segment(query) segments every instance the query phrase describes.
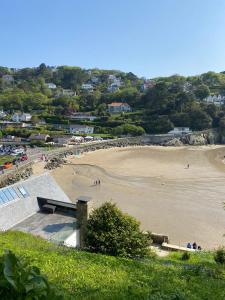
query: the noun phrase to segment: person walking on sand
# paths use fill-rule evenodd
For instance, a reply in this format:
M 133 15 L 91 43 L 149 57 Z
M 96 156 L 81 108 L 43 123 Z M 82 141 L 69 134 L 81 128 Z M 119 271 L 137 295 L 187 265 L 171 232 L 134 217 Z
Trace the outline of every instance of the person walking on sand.
M 100 178 L 98 181 L 99 186 L 101 183 Z

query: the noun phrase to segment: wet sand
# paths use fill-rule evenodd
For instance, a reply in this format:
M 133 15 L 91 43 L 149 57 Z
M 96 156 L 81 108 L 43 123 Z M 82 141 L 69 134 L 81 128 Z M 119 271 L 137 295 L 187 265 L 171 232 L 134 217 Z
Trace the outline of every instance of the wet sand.
M 225 244 L 225 211 L 222 206 L 225 199 L 225 165 L 223 161 L 225 153 L 225 147 L 206 146 L 198 147 L 173 147 L 148 146 L 142 147 L 117 148 L 104 150 L 100 150 L 69 159 L 70 165 L 64 166 L 53 171 L 52 175 L 72 200 L 81 195 L 91 196 L 96 207 L 102 203 L 111 200 L 117 203 L 120 208 L 140 220 L 142 229 L 149 230 L 153 232 L 168 234 L 171 243 L 182 245 L 195 241 L 204 248 L 211 249 Z M 101 185 L 96 186 L 92 183 L 97 179 L 101 179 Z M 186 168 L 188 163 L 190 167 Z

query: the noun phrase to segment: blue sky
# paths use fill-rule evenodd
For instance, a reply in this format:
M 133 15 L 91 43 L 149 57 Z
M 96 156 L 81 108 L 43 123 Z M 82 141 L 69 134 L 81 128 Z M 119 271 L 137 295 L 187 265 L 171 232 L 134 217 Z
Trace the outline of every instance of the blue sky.
M 131 71 L 140 76 L 144 76 L 148 78 L 171 75 L 176 73 L 184 75 L 193 75 L 208 71 L 225 71 L 225 0 L 219 0 L 0 0 L 0 66 L 16 67 L 37 66 L 43 62 L 49 65 L 72 65 L 87 68 L 97 67 L 107 69 L 115 69 L 125 71 Z

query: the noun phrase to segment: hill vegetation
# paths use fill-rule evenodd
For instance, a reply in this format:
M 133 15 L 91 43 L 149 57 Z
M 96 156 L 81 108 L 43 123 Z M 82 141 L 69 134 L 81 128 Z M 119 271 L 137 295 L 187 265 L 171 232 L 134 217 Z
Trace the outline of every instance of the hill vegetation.
M 84 252 L 57 246 L 41 239 L 24 233 L 11 231 L 0 234 L 0 257 L 3 253 L 4 249 L 10 249 L 17 255 L 26 260 L 29 264 L 40 268 L 42 274 L 46 274 L 51 285 L 52 284 L 63 293 L 65 299 L 140 299 L 169 300 L 176 299 L 195 300 L 202 299 L 221 300 L 225 298 L 225 268 L 223 264 L 217 265 L 211 253 L 200 253 L 192 254 L 188 261 L 182 259 L 181 253 L 172 253 L 171 256 L 164 258 L 153 258 L 141 260 L 134 260 Z
M 11 69 L 0 66 L 0 108 L 10 113 L 17 111 L 32 112 L 34 124 L 40 120 L 45 120 L 49 129 L 55 124 L 67 124 L 76 122 L 68 117 L 75 112 L 85 112 L 97 116 L 96 120 L 78 122 L 95 126 L 95 133 L 112 135 L 144 133 L 166 133 L 175 126 L 186 126 L 194 130 L 199 130 L 211 128 L 218 128 L 223 132 L 225 127 L 225 104 L 218 105 L 206 103 L 204 99 L 210 95 L 225 95 L 225 73 L 210 72 L 195 76 L 186 77 L 177 75 L 155 78 L 148 80 L 144 78 L 138 78 L 135 74 L 112 70 L 104 70 L 94 69 L 88 70 L 77 67 L 62 66 L 52 67 L 43 64 L 35 68 Z M 107 103 L 116 102 L 127 102 L 132 108 L 132 112 L 112 115 L 107 112 Z M 127 124 L 131 127 L 122 127 Z

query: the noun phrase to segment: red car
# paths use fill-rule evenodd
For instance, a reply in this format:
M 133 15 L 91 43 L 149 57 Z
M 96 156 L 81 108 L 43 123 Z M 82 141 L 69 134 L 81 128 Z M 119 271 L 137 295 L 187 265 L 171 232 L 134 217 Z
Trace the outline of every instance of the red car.
M 22 155 L 20 159 L 21 161 L 25 161 L 28 160 L 28 159 L 27 155 Z

